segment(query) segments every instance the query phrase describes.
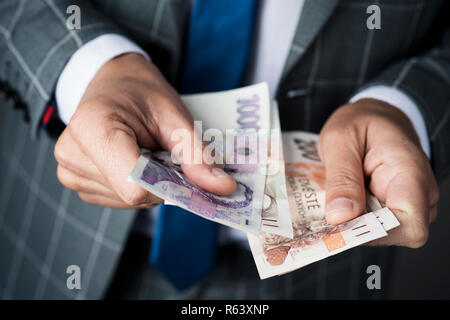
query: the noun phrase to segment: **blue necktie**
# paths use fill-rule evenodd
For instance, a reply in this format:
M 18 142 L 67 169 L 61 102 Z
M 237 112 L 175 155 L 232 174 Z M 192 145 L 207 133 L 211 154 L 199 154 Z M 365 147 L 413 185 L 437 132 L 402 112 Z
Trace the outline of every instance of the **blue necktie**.
M 191 93 L 217 91 L 231 89 L 243 85 L 246 69 L 250 55 L 256 7 L 256 0 L 195 0 L 190 19 L 185 60 L 185 64 L 180 93 Z M 183 290 L 202 278 L 214 265 L 217 234 L 217 224 L 188 212 L 178 207 L 161 205 L 151 250 L 151 261 L 178 290 Z

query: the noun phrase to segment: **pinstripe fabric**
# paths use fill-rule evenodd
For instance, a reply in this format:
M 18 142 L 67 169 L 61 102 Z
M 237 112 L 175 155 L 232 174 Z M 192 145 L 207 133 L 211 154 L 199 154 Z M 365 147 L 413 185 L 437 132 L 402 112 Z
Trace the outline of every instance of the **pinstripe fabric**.
M 19 113 L 2 101 L 0 105 L 0 133 L 1 141 L 0 174 L 4 179 L 0 191 L 0 251 L 1 255 L 0 264 L 0 285 L 2 298 L 98 298 L 103 295 L 104 287 L 111 276 L 123 246 L 126 235 L 134 216 L 134 212 L 120 212 L 81 203 L 77 195 L 59 185 L 56 179 L 56 163 L 52 155 L 52 151 L 55 141 L 43 133 L 36 143 L 29 138 L 30 127 L 23 122 Z M 80 266 L 82 273 L 81 290 L 72 291 L 67 289 L 66 282 L 67 277 L 66 268 L 72 264 Z
M 289 54 L 284 67 L 283 74 L 284 75 L 291 70 L 293 66 L 302 56 L 309 47 L 323 26 L 327 21 L 329 17 L 339 2 L 339 0 L 321 0 L 311 1 L 307 0 L 304 4 L 298 25 Z
M 450 66 L 448 58 L 450 54 L 450 31 L 447 18 L 450 8 L 450 4 L 443 1 L 385 1 L 342 0 L 329 2 L 321 14 L 313 14 L 316 4 L 307 1 L 299 25 L 284 71 L 284 76 L 277 93 L 283 130 L 294 130 L 303 129 L 318 132 L 326 118 L 339 106 L 343 104 L 356 93 L 372 85 L 381 85 L 394 86 L 405 92 L 417 103 L 425 119 L 432 144 L 432 164 L 440 182 L 450 175 L 450 138 L 450 124 L 448 108 L 450 101 Z M 379 4 L 381 11 L 381 30 L 367 30 L 365 9 L 372 4 Z M 316 36 L 306 35 L 306 30 L 316 30 Z M 321 21 L 315 21 L 316 16 L 322 17 Z M 436 29 L 436 24 L 442 27 Z M 323 27 L 316 29 L 319 24 Z
M 135 213 L 107 209 L 83 203 L 77 195 L 61 186 L 56 179 L 56 163 L 51 152 L 56 141 L 39 128 L 39 122 L 45 107 L 52 96 L 56 81 L 67 60 L 84 43 L 104 33 L 116 32 L 126 35 L 146 49 L 167 78 L 175 85 L 181 61 L 183 38 L 188 15 L 188 2 L 183 0 L 136 0 L 132 1 L 104 0 L 2 0 L 0 4 L 0 81 L 9 83 L 26 103 L 31 120 L 29 124 L 24 121 L 22 111 L 14 109 L 13 101 L 0 101 L 0 298 L 56 298 L 73 299 L 100 298 L 104 296 L 122 253 Z M 433 165 L 439 179 L 450 173 L 450 48 L 450 32 L 444 33 L 448 4 L 442 0 L 306 0 L 303 11 L 286 64 L 277 96 L 283 130 L 303 129 L 318 132 L 329 115 L 357 91 L 373 84 L 391 85 L 403 90 L 416 101 L 425 118 L 432 144 Z M 260 281 L 249 251 L 221 249 L 222 257 L 216 270 L 209 277 L 186 292 L 178 293 L 149 265 L 140 265 L 121 296 L 127 298 L 211 298 L 226 299 L 249 298 L 377 298 L 385 292 L 370 292 L 365 288 L 366 267 L 371 264 L 381 265 L 384 277 L 389 267 L 390 251 L 382 248 L 358 248 L 283 276 Z M 66 7 L 71 4 L 79 5 L 82 13 L 82 29 L 69 31 L 65 26 Z M 375 2 L 381 7 L 381 30 L 367 30 L 366 25 L 366 8 Z M 82 290 L 68 290 L 66 268 L 74 263 L 82 269 Z M 435 45 L 436 35 L 443 36 L 439 46 Z M 383 282 L 383 289 L 388 285 L 387 277 Z
M 138 299 L 285 299 L 374 299 L 382 297 L 387 291 L 389 268 L 389 251 L 378 248 L 358 248 L 305 267 L 299 270 L 285 275 L 264 280 L 259 279 L 253 259 L 249 250 L 231 245 L 219 248 L 217 268 L 207 277 L 183 292 L 179 292 L 168 282 L 150 265 L 143 258 L 148 251 L 150 246 L 143 237 L 133 236 L 127 245 L 126 251 L 119 269 L 122 274 L 128 275 L 126 285 L 114 288 L 113 293 L 107 298 Z M 368 290 L 366 286 L 367 275 L 366 270 L 368 266 L 374 264 L 379 265 L 382 271 L 382 292 Z M 131 261 L 139 260 L 135 268 L 120 269 Z M 356 260 L 353 258 L 355 254 L 360 258 Z M 356 262 L 356 268 L 350 266 Z M 133 250 L 133 254 L 126 254 Z

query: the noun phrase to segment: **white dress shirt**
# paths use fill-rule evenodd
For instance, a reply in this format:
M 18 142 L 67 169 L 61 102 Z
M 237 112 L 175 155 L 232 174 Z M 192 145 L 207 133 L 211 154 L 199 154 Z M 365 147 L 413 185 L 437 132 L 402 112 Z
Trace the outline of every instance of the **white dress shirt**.
M 254 62 L 253 67 L 248 76 L 249 83 L 268 82 L 271 98 L 275 95 L 279 84 L 285 61 L 289 51 L 303 7 L 304 0 L 283 0 L 283 5 L 274 0 L 263 0 L 261 4 L 254 46 Z M 66 125 L 74 113 L 86 89 L 96 73 L 107 61 L 122 54 L 133 52 L 141 54 L 150 60 L 150 58 L 139 46 L 123 36 L 115 34 L 105 34 L 90 41 L 77 50 L 66 65 L 58 80 L 56 88 L 56 99 L 59 116 Z M 430 157 L 430 146 L 424 120 L 415 102 L 404 92 L 396 88 L 384 86 L 375 86 L 365 89 L 350 99 L 350 103 L 363 98 L 375 98 L 388 103 L 404 112 L 410 119 L 419 137 L 424 152 Z M 221 228 L 219 235 L 219 242 L 224 242 L 232 240 L 242 241 L 245 246 L 247 242 L 245 233 L 231 228 Z M 148 227 L 140 225 L 141 231 L 153 233 Z

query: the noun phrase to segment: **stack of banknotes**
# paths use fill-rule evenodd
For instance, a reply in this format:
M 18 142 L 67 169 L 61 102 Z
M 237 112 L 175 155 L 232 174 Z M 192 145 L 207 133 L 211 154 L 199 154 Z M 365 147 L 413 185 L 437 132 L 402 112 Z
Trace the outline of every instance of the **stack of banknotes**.
M 189 180 L 182 171 L 177 156 L 165 151 L 143 151 L 129 179 L 164 200 L 166 204 L 176 205 L 207 219 L 246 232 L 252 253 L 261 279 L 290 272 L 322 259 L 387 235 L 387 231 L 400 225 L 394 214 L 373 196 L 367 193 L 367 212 L 352 220 L 337 226 L 328 225 L 325 218 L 325 169 L 319 158 L 317 151 L 318 135 L 299 131 L 281 132 L 277 103 L 270 101 L 267 83 L 262 83 L 246 87 L 222 92 L 182 96 L 182 100 L 196 121 L 196 132 L 199 133 L 211 156 L 237 183 L 236 191 L 228 196 L 220 196 L 204 191 Z

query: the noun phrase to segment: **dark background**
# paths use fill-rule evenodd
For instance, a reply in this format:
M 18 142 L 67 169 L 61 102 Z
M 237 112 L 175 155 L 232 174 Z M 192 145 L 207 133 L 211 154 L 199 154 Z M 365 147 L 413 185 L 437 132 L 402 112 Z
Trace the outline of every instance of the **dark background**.
M 439 214 L 437 220 L 431 227 L 429 240 L 425 246 L 419 249 L 395 248 L 395 253 L 393 256 L 393 269 L 389 279 L 390 283 L 381 285 L 388 289 L 390 299 L 450 299 L 450 252 L 449 248 L 450 240 L 450 180 L 443 183 L 440 187 L 440 191 L 441 199 L 439 205 Z M 2 94 L 0 92 L 0 108 L 7 107 L 4 102 Z
M 427 243 L 424 247 L 418 249 L 396 248 L 393 270 L 391 275 L 390 292 L 389 297 L 395 299 L 450 299 L 450 251 L 449 247 L 450 241 L 450 180 L 446 180 L 440 187 L 440 197 L 438 218 L 431 227 L 430 232 L 430 237 Z

